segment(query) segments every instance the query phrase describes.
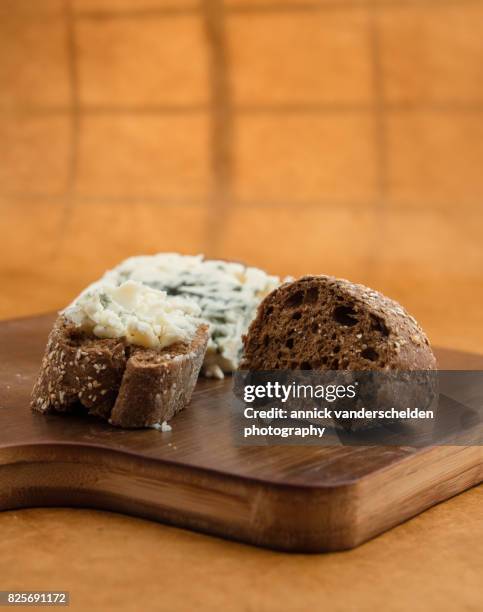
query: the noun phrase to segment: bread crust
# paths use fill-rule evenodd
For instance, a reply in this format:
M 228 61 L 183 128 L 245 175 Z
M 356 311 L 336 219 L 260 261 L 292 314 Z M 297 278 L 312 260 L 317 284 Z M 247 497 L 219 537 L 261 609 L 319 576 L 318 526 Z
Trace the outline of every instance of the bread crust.
M 109 421 L 112 425 L 128 428 L 149 427 L 168 420 L 189 403 L 203 360 L 209 336 L 207 325 L 200 325 L 191 343 L 177 343 L 160 350 L 151 349 L 130 345 L 124 339 L 102 339 L 87 335 L 61 315 L 57 319 L 49 336 L 39 375 L 33 390 L 31 404 L 32 409 L 41 413 L 56 412 L 70 412 L 81 408 L 90 414 Z
M 401 305 L 378 292 L 367 287 L 330 276 L 305 276 L 295 281 L 285 283 L 268 295 L 260 304 L 257 314 L 244 338 L 244 354 L 240 368 L 248 370 L 304 369 L 323 370 L 431 370 L 436 368 L 436 361 L 426 335 L 415 319 L 404 310 Z

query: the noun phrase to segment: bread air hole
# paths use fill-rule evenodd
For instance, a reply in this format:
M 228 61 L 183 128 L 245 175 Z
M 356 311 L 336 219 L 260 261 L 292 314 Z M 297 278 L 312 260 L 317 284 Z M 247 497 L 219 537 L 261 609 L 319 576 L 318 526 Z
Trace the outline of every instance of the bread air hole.
M 300 306 L 305 303 L 310 304 L 316 303 L 319 297 L 319 292 L 317 287 L 311 287 L 305 292 L 302 290 L 296 292 L 288 297 L 285 303 L 286 307 L 291 308 L 295 308 Z
M 361 357 L 368 360 L 372 361 L 376 361 L 378 359 L 379 355 L 372 347 L 368 347 L 361 352 Z
M 384 322 L 381 318 L 374 315 L 371 315 L 371 328 L 376 331 L 377 331 L 386 337 L 389 336 L 389 331 Z
M 353 307 L 349 306 L 339 306 L 334 309 L 333 314 L 333 319 L 338 323 L 342 325 L 351 327 L 357 324 L 358 320 L 357 315 Z
M 318 289 L 316 287 L 312 287 L 307 290 L 304 301 L 306 303 L 313 303 L 317 302 L 319 295 Z
M 287 348 L 292 349 L 294 344 L 294 342 L 293 338 L 288 338 L 286 342 L 286 346 Z
M 298 291 L 288 297 L 286 301 L 285 306 L 289 308 L 292 308 L 300 306 L 303 302 L 304 297 L 304 293 L 302 291 Z

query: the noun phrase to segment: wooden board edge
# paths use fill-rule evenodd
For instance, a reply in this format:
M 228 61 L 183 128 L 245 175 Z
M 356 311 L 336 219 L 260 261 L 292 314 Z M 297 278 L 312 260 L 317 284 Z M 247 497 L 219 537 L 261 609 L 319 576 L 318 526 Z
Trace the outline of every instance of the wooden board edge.
M 282 551 L 317 552 L 350 548 L 353 542 L 347 537 L 356 507 L 351 503 L 353 484 L 336 487 L 319 488 L 265 483 L 236 476 L 142 458 L 119 451 L 70 445 L 33 445 L 0 448 L 0 510 L 16 509 L 37 506 L 86 507 L 119 512 L 246 543 Z
M 409 456 L 401 461 L 361 479 L 357 486 L 359 499 L 356 522 L 358 530 L 355 540 L 356 546 L 436 505 L 483 482 L 483 448 L 479 446 L 435 446 Z
M 358 481 L 336 487 L 320 488 L 271 484 L 196 468 L 175 465 L 138 457 L 119 451 L 69 445 L 29 445 L 0 449 L 0 510 L 42 506 L 85 507 L 119 512 L 246 543 L 282 551 L 310 553 L 350 549 L 415 515 L 427 508 L 481 482 L 481 462 L 478 455 L 469 448 L 442 452 L 443 447 L 432 449 L 417 461 L 432 461 L 432 469 L 418 481 L 418 467 L 406 462 L 395 466 L 394 490 L 388 492 L 387 481 L 380 474 L 370 475 Z M 454 458 L 456 453 L 459 457 L 452 467 L 438 467 L 442 457 Z M 407 502 L 407 486 L 413 489 Z M 403 487 L 398 491 L 399 478 Z

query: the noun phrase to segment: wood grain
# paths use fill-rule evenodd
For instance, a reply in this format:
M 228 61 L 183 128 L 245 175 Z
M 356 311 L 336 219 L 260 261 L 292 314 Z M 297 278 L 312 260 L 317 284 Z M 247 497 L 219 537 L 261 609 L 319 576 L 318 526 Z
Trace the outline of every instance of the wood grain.
M 351 548 L 429 507 L 480 482 L 483 476 L 480 447 L 449 446 L 420 449 L 405 447 L 239 447 L 233 444 L 229 409 L 231 380 L 218 381 L 200 380 L 189 408 L 175 418 L 172 432 L 161 434 L 155 431 L 115 429 L 99 421 L 82 417 L 32 414 L 28 409 L 28 399 L 52 319 L 52 315 L 6 322 L 0 324 L 0 400 L 2 425 L 0 429 L 0 507 L 4 509 L 34 506 L 78 506 L 114 510 L 276 549 L 310 552 Z M 483 358 L 441 351 L 441 363 L 446 367 L 482 367 Z

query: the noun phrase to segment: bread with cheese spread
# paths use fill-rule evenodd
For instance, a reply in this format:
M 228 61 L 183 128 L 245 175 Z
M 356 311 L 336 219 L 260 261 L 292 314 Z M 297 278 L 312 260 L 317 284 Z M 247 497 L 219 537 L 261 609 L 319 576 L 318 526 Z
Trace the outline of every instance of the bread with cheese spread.
M 205 354 L 209 336 L 208 326 L 199 320 L 199 310 L 177 298 L 170 298 L 162 292 L 129 281 L 117 287 L 95 283 L 60 314 L 49 336 L 39 375 L 32 394 L 32 408 L 40 413 L 82 411 L 109 421 L 112 425 L 129 428 L 161 427 L 189 403 Z

